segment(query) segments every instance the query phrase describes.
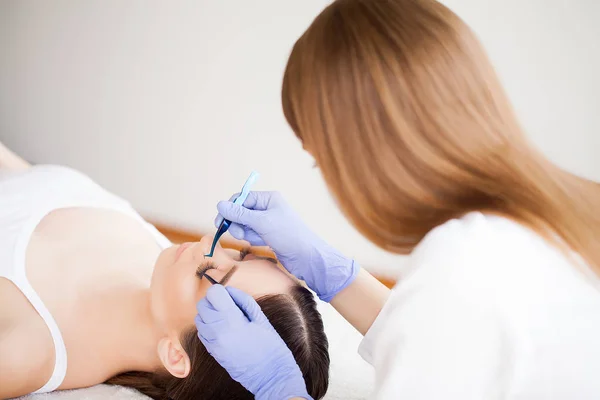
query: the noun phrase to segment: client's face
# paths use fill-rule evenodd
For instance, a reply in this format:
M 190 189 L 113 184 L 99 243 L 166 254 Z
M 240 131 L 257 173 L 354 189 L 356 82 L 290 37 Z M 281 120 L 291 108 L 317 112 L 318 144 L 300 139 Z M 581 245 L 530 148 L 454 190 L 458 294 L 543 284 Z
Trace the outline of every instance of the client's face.
M 275 260 L 255 256 L 251 252 L 223 249 L 218 244 L 212 258 L 204 257 L 209 251 L 214 237 L 206 236 L 199 242 L 173 246 L 164 250 L 157 259 L 151 282 L 151 311 L 161 330 L 166 334 L 179 333 L 189 328 L 193 323 L 196 312 L 196 303 L 205 296 L 206 292 L 212 285 L 205 277 L 199 277 L 197 272 L 203 270 L 215 280 L 227 286 L 232 286 L 242 290 L 256 298 L 266 294 L 285 293 L 296 283 L 291 276 L 278 267 Z

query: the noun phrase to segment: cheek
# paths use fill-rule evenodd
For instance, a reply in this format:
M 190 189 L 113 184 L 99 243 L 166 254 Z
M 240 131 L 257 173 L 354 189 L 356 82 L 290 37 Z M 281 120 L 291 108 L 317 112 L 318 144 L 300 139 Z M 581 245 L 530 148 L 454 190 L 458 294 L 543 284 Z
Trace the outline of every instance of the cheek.
M 152 292 L 152 308 L 158 323 L 167 331 L 175 330 L 180 331 L 192 325 L 196 314 L 196 303 L 200 298 L 204 296 L 207 289 L 195 276 L 192 269 L 184 265 L 173 264 L 165 271 L 161 271 L 153 285 Z

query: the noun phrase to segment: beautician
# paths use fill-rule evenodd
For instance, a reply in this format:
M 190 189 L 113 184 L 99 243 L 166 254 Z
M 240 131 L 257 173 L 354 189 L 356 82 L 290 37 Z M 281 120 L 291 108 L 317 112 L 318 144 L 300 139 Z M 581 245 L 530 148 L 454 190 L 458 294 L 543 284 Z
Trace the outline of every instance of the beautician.
M 324 10 L 295 44 L 285 71 L 282 95 L 285 117 L 306 151 L 314 157 L 333 196 L 351 223 L 370 241 L 392 253 L 409 254 L 407 269 L 391 293 L 357 264 L 318 238 L 277 193 L 252 192 L 242 207 L 229 202 L 218 203 L 219 215 L 234 222 L 230 233 L 255 245 L 270 245 L 284 267 L 335 308 L 365 336 L 358 352 L 376 368 L 375 399 L 599 399 L 600 395 L 600 185 L 571 174 L 554 165 L 529 144 L 486 55 L 473 33 L 457 16 L 438 2 L 425 0 L 338 0 Z M 201 340 L 217 361 L 258 399 L 309 398 L 302 375 L 291 354 L 252 298 L 215 284 L 198 304 L 197 326 Z

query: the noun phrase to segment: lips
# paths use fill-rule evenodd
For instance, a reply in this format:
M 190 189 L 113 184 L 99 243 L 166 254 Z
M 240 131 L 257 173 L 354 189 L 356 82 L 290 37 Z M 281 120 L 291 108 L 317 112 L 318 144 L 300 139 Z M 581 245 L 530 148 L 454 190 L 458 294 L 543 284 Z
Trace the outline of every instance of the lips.
M 180 257 L 183 252 L 190 246 L 190 243 L 184 243 L 180 245 L 176 252 L 175 257 L 175 261 L 177 261 Z

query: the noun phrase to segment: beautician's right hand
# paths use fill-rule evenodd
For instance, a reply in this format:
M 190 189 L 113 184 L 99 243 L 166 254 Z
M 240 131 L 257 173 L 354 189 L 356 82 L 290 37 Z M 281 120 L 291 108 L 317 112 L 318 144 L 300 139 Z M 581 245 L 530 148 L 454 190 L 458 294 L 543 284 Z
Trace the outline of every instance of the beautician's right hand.
M 345 257 L 339 252 L 327 244 L 307 227 L 296 212 L 292 209 L 278 192 L 251 192 L 242 206 L 234 204 L 230 201 L 220 201 L 217 206 L 219 214 L 215 222 L 218 227 L 223 217 L 233 222 L 229 230 L 230 234 L 238 239 L 247 241 L 254 246 L 269 246 L 275 253 L 279 261 L 291 274 L 304 281 L 318 295 L 321 300 L 329 302 L 337 293 L 349 285 L 355 279 L 359 269 L 358 264 L 353 260 Z

